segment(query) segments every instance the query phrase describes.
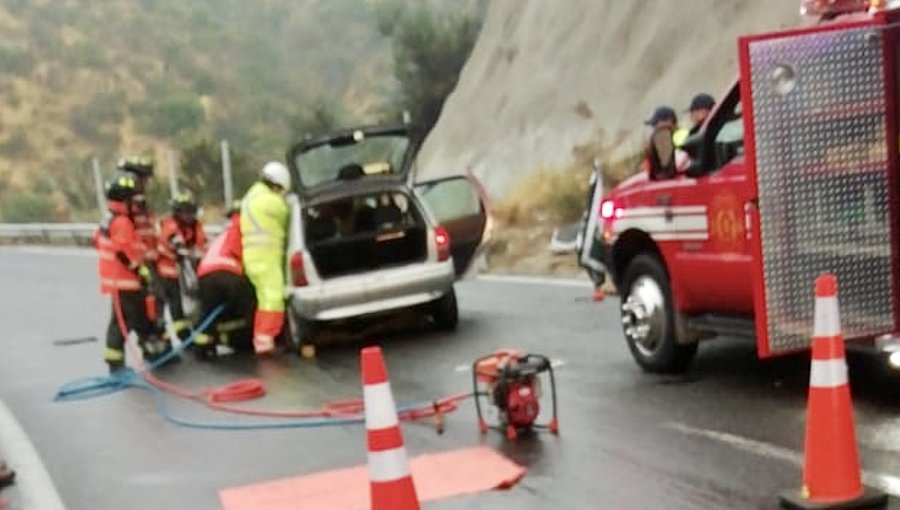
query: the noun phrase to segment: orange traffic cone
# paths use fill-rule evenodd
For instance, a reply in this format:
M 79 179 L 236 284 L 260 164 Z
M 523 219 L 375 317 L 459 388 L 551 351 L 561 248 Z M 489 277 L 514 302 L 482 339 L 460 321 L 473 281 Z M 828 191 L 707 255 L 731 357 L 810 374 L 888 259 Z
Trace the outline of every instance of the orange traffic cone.
M 808 400 L 803 485 L 801 491 L 788 491 L 781 495 L 782 506 L 794 509 L 852 509 L 882 507 L 888 502 L 885 494 L 862 486 L 854 426 L 853 411 L 840 320 L 836 277 L 827 273 L 816 280 L 814 319 L 814 336 L 812 340 L 812 357 Z
M 370 510 L 419 510 L 420 508 L 410 469 L 384 359 L 380 347 L 368 347 L 361 350 L 361 360 L 368 453 L 368 468 L 370 483 Z

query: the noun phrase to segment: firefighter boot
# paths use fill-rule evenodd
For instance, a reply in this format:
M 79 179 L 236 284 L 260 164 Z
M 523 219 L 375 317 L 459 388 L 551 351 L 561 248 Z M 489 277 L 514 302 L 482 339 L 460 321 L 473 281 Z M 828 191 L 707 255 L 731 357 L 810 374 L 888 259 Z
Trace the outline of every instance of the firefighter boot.
M 126 369 L 125 365 L 123 361 L 107 361 L 108 366 L 110 375 L 116 375 L 121 373 Z
M 179 355 L 169 356 L 173 349 L 171 342 L 167 337 L 162 337 L 154 335 L 140 342 L 141 347 L 145 361 L 149 363 L 154 363 L 167 357 L 165 364 L 174 363 L 181 361 Z
M 174 321 L 173 326 L 177 337 L 183 342 L 187 340 L 191 337 L 192 332 L 192 328 L 190 322 L 186 320 L 180 320 L 178 321 Z
M 212 336 L 200 332 L 196 337 L 193 347 L 194 354 L 197 360 L 201 362 L 215 361 L 217 355 L 215 342 Z

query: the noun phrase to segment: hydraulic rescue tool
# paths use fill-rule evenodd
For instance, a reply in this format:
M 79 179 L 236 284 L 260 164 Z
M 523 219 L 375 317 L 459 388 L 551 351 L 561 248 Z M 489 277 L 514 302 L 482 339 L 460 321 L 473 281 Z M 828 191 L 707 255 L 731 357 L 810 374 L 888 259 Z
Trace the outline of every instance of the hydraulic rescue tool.
M 473 393 L 478 417 L 479 429 L 483 435 L 490 428 L 497 430 L 505 430 L 508 439 L 515 440 L 520 433 L 538 429 L 546 429 L 554 434 L 558 434 L 557 401 L 555 378 L 551 362 L 547 357 L 537 354 L 523 353 L 513 350 L 500 350 L 475 360 L 472 367 Z M 549 379 L 552 405 L 552 417 L 547 424 L 535 424 L 540 414 L 541 384 L 542 373 Z M 499 423 L 490 425 L 485 421 L 481 402 L 482 398 L 497 408 Z

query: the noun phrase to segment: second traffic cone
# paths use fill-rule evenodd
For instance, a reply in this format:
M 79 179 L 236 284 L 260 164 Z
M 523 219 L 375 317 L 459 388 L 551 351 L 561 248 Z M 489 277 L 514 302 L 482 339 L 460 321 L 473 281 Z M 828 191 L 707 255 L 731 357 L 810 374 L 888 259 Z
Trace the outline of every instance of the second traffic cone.
M 862 483 L 855 434 L 853 412 L 839 311 L 836 277 L 828 273 L 816 279 L 814 329 L 807 413 L 803 482 L 801 491 L 790 491 L 781 495 L 783 507 L 797 509 L 846 509 L 877 508 L 886 505 L 886 495 L 864 487 Z
M 361 350 L 361 363 L 368 451 L 368 469 L 370 484 L 370 510 L 419 510 L 420 506 L 413 481 L 399 423 L 396 407 L 392 393 L 383 356 L 380 347 L 368 347 Z

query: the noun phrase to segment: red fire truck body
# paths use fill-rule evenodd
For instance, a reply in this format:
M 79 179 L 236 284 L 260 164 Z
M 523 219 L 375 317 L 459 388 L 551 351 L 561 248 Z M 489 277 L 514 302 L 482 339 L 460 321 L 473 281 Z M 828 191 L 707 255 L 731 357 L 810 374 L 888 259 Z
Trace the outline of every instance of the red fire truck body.
M 898 143 L 898 60 L 900 56 L 900 8 L 845 14 L 807 29 L 744 37 L 739 40 L 740 75 L 698 132 L 682 148 L 692 157 L 686 169 L 658 175 L 644 171 L 613 188 L 600 204 L 600 233 L 605 267 L 620 291 L 624 333 L 635 360 L 647 371 L 670 372 L 686 369 L 696 352 L 697 341 L 719 335 L 755 337 L 760 358 L 806 349 L 812 331 L 813 283 L 818 274 L 831 271 L 838 276 L 844 336 L 853 344 L 887 353 L 900 349 L 900 301 L 897 294 L 900 281 L 900 147 Z

